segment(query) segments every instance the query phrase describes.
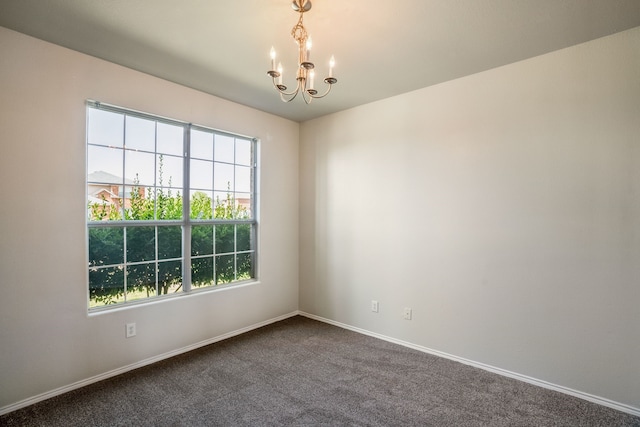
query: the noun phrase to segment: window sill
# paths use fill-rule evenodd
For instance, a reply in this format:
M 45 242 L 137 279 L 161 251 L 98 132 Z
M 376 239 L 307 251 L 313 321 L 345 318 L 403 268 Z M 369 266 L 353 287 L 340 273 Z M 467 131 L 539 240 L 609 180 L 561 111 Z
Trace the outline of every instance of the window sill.
M 250 280 L 246 281 L 221 285 L 200 289 L 196 289 L 189 292 L 182 292 L 177 294 L 158 296 L 148 299 L 140 300 L 112 305 L 89 308 L 87 313 L 88 317 L 93 317 L 111 313 L 119 312 L 152 305 L 161 304 L 172 301 L 181 300 L 185 298 L 190 298 L 212 293 L 221 292 L 257 285 L 261 284 L 260 280 Z

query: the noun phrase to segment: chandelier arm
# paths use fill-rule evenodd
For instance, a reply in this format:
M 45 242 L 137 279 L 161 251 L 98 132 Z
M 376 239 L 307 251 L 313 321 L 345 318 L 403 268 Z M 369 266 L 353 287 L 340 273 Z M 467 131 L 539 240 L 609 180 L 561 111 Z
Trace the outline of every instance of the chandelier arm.
M 292 101 L 296 98 L 298 93 L 301 92 L 301 82 L 302 81 L 298 80 L 295 90 L 288 92 L 282 90 L 276 85 L 274 80 L 274 85 L 277 91 L 279 92 L 280 98 L 283 102 L 287 102 L 287 103 Z M 291 97 L 287 99 L 286 97 Z
M 280 97 L 281 101 L 287 103 L 292 101 L 298 96 L 296 95 L 300 92 L 295 92 L 291 97 L 287 99 L 282 93 L 280 93 Z
M 276 79 L 274 76 L 273 80 L 273 84 L 276 90 L 281 94 L 287 96 L 295 95 L 299 92 L 300 88 L 300 83 L 299 79 L 295 89 L 294 90 L 290 92 L 286 92 L 286 87 L 285 85 L 285 90 L 283 90 L 278 86 L 283 86 L 276 83 Z
M 307 105 L 311 103 L 313 99 L 313 96 L 306 90 L 302 90 L 302 97 L 304 101 Z
M 327 83 L 328 87 L 324 94 L 320 95 L 309 94 L 310 97 L 316 99 L 322 98 L 328 95 L 332 88 L 333 84 Z

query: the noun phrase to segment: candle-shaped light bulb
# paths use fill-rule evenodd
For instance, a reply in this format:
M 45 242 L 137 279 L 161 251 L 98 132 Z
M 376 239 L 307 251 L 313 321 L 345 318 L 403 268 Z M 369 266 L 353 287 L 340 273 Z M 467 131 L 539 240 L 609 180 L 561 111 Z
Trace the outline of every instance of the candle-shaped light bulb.
M 314 81 L 315 73 L 313 69 L 311 69 L 309 74 L 310 76 L 310 82 L 309 89 L 314 89 Z
M 312 40 L 309 36 L 306 42 L 306 60 L 309 61 L 310 57 L 310 52 L 312 45 Z
M 275 63 L 276 53 L 274 47 L 272 46 L 270 50 L 271 66 L 271 70 L 274 70 L 275 68 Z
M 329 76 L 330 78 L 333 77 L 333 69 L 335 65 L 335 59 L 333 55 L 332 55 L 330 59 L 329 66 Z
M 278 67 L 277 70 L 279 74 L 279 82 L 278 84 L 282 85 L 282 79 L 283 69 L 281 63 L 278 63 Z

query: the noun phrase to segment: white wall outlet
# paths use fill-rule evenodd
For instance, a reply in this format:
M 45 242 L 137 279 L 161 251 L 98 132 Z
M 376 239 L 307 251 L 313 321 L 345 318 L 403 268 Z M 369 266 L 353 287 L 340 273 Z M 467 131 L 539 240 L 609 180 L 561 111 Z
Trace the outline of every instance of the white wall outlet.
M 136 336 L 136 323 L 127 323 L 126 326 L 126 338 L 128 338 Z
M 376 313 L 380 310 L 379 309 L 378 301 L 374 300 L 372 300 L 371 303 L 371 311 Z
M 412 318 L 412 309 L 405 306 L 403 314 L 403 318 L 406 320 L 411 320 Z

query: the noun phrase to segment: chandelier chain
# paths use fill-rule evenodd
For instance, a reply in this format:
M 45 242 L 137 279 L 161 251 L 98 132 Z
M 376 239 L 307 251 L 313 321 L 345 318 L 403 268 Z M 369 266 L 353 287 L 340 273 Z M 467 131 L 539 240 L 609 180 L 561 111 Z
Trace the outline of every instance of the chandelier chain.
M 291 34 L 294 39 L 300 44 L 304 43 L 308 37 L 307 32 L 303 25 L 303 12 L 300 12 L 300 14 L 299 19 L 297 23 L 292 29 Z

